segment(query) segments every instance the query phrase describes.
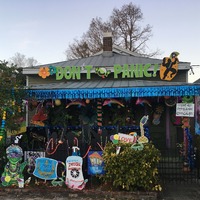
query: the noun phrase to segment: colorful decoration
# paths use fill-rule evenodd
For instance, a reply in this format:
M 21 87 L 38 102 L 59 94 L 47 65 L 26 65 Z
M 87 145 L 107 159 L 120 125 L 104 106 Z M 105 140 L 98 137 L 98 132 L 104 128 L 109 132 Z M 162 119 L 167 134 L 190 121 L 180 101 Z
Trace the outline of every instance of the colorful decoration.
M 182 128 L 190 128 L 190 118 L 188 117 L 183 117 L 182 120 Z
M 41 67 L 39 70 L 39 71 L 38 75 L 44 79 L 48 77 L 49 75 L 50 77 L 49 67 Z
M 23 187 L 22 185 L 24 181 L 24 178 L 23 171 L 27 163 L 26 161 L 22 163 L 21 163 L 23 155 L 23 150 L 17 145 L 16 145 L 13 144 L 8 147 L 7 146 L 6 152 L 8 161 L 5 167 L 4 166 L 4 171 L 1 176 L 2 185 L 5 186 L 15 185 L 18 186 Z
M 102 153 L 104 152 L 100 151 L 89 151 L 88 156 L 88 174 L 91 175 L 103 174 L 105 173 L 104 168 L 103 169 L 104 164 L 102 156 Z
M 107 68 L 101 67 L 96 67 L 95 69 L 95 73 L 99 76 L 103 78 L 109 77 L 108 76 L 111 72 L 112 71 L 105 69 Z
M 196 85 L 179 85 L 177 86 L 167 86 L 159 87 L 161 86 L 145 87 L 134 87 L 112 88 L 99 88 L 93 89 L 95 88 L 89 89 L 60 89 L 59 91 L 55 89 L 47 90 L 28 90 L 29 97 L 34 97 L 38 99 L 44 100 L 48 98 L 51 99 L 58 99 L 62 96 L 66 98 L 67 99 L 72 99 L 77 98 L 75 99 L 84 98 L 94 98 L 92 99 L 99 98 L 126 98 L 131 96 L 132 97 L 147 97 L 168 96 L 168 95 L 175 96 L 182 96 L 186 95 L 191 96 L 191 95 L 196 96 L 198 96 L 200 92 L 200 86 Z
M 0 143 L 3 143 L 5 139 L 5 128 L 6 120 L 5 122 L 6 118 L 6 109 L 5 111 L 4 109 L 1 123 L 0 134 Z
M 157 105 L 159 106 L 156 106 L 154 114 L 153 113 L 153 118 L 152 122 L 155 126 L 156 125 L 160 124 L 160 118 L 164 110 L 164 107 L 161 105 Z
M 102 128 L 101 130 L 102 124 L 102 100 L 101 99 L 97 99 L 97 124 L 99 128 L 98 129 L 98 134 L 102 134 Z
M 165 103 L 168 107 L 172 107 L 175 106 L 178 100 L 177 97 L 172 97 L 168 98 L 165 98 Z
M 173 79 L 176 75 L 178 71 L 178 67 L 179 61 L 177 56 L 180 54 L 177 52 L 172 52 L 170 56 L 171 57 L 165 57 L 164 56 L 163 61 L 160 67 L 160 77 L 162 80 L 166 80 L 169 81 Z
M 144 146 L 142 143 L 136 143 L 132 145 L 131 148 L 137 151 L 139 151 L 143 150 Z
M 66 105 L 66 108 L 68 108 L 73 105 L 84 106 L 86 106 L 85 102 L 81 100 L 76 100 L 72 101 Z
M 60 99 L 56 99 L 55 101 L 55 105 L 58 106 L 62 105 L 61 104 L 61 100 Z
M 195 99 L 195 132 L 196 134 L 200 134 L 200 96 L 196 96 Z
M 193 103 L 194 99 L 194 97 L 192 96 L 183 96 L 182 99 L 182 103 Z
M 113 135 L 110 136 L 110 140 L 114 143 L 112 144 L 118 144 L 119 141 L 127 143 L 136 143 L 137 141 L 137 134 L 135 131 L 134 133 L 130 133 L 129 135 L 121 133 L 120 133 Z
M 148 139 L 144 134 L 144 126 L 147 122 L 149 118 L 148 115 L 146 115 L 142 117 L 140 121 L 140 127 L 141 135 L 138 139 L 138 143 L 148 143 L 149 140 Z
M 149 105 L 147 106 L 152 107 L 150 103 L 147 99 L 142 98 L 138 98 L 136 102 L 136 105 L 140 105 L 144 106 L 144 104 Z
M 52 180 L 57 179 L 57 171 L 58 161 L 55 160 L 50 158 L 44 158 L 40 157 L 35 160 L 36 161 L 35 168 L 33 172 L 33 175 L 41 179 L 48 180 Z
M 41 157 L 45 157 L 45 152 L 39 151 L 25 151 L 24 154 L 24 160 L 27 161 L 28 170 L 26 171 L 30 174 L 32 174 L 35 168 L 36 163 L 36 159 Z
M 121 106 L 122 107 L 124 107 L 124 104 L 123 104 L 119 101 L 115 99 L 108 99 L 104 101 L 103 106 L 114 104 L 117 104 Z
M 46 112 L 45 107 L 44 107 L 42 102 L 40 103 L 39 103 L 36 109 L 36 114 L 32 117 L 31 122 L 31 123 L 39 126 L 44 126 L 44 124 L 45 126 L 44 121 L 47 120 L 48 116 Z
M 74 189 L 82 190 L 85 186 L 88 180 L 83 178 L 82 167 L 83 161 L 82 157 L 78 156 L 77 153 L 78 147 L 74 146 L 73 148 L 72 146 L 73 151 L 72 156 L 68 156 L 66 160 L 66 178 L 65 183 L 69 188 Z

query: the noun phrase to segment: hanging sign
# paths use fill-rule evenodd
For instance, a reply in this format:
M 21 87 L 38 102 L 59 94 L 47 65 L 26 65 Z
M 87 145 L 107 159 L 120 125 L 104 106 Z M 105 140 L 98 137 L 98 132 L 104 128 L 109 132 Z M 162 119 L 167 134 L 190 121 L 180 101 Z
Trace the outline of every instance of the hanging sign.
M 194 117 L 194 104 L 192 103 L 177 103 L 176 106 L 176 116 L 185 117 Z
M 103 166 L 104 168 L 104 164 L 102 156 L 102 151 L 90 151 L 88 154 L 88 174 L 91 175 L 104 174 L 105 172 Z
M 42 158 L 37 158 L 36 160 L 35 169 L 33 173 L 33 175 L 41 179 L 48 180 L 52 180 L 57 178 L 57 171 L 58 161 L 57 161 L 53 159 L 48 158 L 44 158 L 40 157 Z

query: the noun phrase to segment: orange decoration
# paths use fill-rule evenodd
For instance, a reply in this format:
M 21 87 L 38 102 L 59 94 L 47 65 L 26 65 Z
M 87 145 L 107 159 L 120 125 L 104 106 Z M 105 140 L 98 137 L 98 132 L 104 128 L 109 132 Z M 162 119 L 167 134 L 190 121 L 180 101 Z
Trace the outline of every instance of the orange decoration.
M 49 68 L 47 67 L 41 67 L 39 70 L 39 71 L 38 75 L 42 77 L 44 79 L 49 76 L 50 76 Z

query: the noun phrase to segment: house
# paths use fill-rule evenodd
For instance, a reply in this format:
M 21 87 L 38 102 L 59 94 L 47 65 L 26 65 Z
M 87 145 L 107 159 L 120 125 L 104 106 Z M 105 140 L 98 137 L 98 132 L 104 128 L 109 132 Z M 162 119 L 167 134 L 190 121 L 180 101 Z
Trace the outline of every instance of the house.
M 181 102 L 189 97 L 190 103 L 195 103 L 194 97 L 200 95 L 200 86 L 197 82 L 192 84 L 188 83 L 188 72 L 190 69 L 190 63 L 179 61 L 177 52 L 160 59 L 144 57 L 116 46 L 112 44 L 112 37 L 108 32 L 103 39 L 103 50 L 97 54 L 90 57 L 24 68 L 23 72 L 27 77 L 27 86 L 29 97 L 29 101 L 33 109 L 29 109 L 27 119 L 27 125 L 30 131 L 39 129 L 38 133 L 47 127 L 51 131 L 46 131 L 43 135 L 46 139 L 53 138 L 58 141 L 63 138 L 63 132 L 55 134 L 56 128 L 65 127 L 65 131 L 64 136 L 68 146 L 73 146 L 73 141 L 69 144 L 68 138 L 77 138 L 76 142 L 81 146 L 82 156 L 86 151 L 88 146 L 92 144 L 94 149 L 98 149 L 99 145 L 104 146 L 109 139 L 111 135 L 119 132 L 127 134 L 134 132 L 140 135 L 140 120 L 144 115 L 148 115 L 149 119 L 145 127 L 145 133 L 158 149 L 175 149 L 177 143 L 181 143 L 185 141 L 185 134 L 184 136 L 182 117 L 176 115 L 176 104 Z M 190 124 L 191 132 L 194 132 L 194 128 L 195 118 L 191 117 Z M 172 65 L 174 66 L 173 70 L 167 73 L 166 69 L 171 69 Z M 41 108 L 48 108 L 47 113 Z M 67 147 L 63 145 L 63 153 Z M 35 108 L 32 104 L 36 101 Z M 62 109 L 58 110 L 61 105 L 63 105 Z

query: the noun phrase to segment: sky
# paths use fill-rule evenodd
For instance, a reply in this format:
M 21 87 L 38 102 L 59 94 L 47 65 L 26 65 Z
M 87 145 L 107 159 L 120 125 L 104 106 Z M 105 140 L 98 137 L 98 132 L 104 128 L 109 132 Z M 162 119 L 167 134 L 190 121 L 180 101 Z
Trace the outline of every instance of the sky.
M 0 61 L 7 61 L 17 53 L 23 54 L 27 58 L 32 57 L 37 60 L 40 64 L 48 64 L 66 60 L 65 52 L 68 47 L 75 39 L 79 40 L 88 29 L 92 18 L 101 17 L 103 21 L 107 21 L 114 8 L 120 9 L 122 6 L 131 2 L 135 5 L 140 7 L 143 14 L 143 20 L 140 25 L 144 26 L 148 24 L 152 26 L 152 36 L 147 44 L 150 51 L 158 49 L 162 52 L 157 58 L 161 59 L 170 55 L 174 50 L 180 53 L 178 59 L 183 62 L 190 62 L 195 74 L 189 75 L 189 82 L 192 82 L 200 78 L 200 0 L 169 0 L 165 1 L 157 0 L 137 0 L 133 1 L 129 0 L 45 0 L 0 0 L 0 23 L 1 27 L 0 36 Z

